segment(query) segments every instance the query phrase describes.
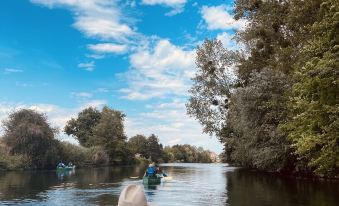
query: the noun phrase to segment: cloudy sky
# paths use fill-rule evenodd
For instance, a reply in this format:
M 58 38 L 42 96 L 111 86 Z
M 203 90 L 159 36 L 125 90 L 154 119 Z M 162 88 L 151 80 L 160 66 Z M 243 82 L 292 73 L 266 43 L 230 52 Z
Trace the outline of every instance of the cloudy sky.
M 126 115 L 126 134 L 130 137 L 136 134 L 157 134 L 164 145 L 183 144 L 188 143 L 218 152 L 222 152 L 222 145 L 214 138 L 202 133 L 200 124 L 186 115 L 185 105 L 191 83 L 190 78 L 195 74 L 195 48 L 206 38 L 219 38 L 227 48 L 236 48 L 235 44 L 231 39 L 235 30 L 244 26 L 244 21 L 235 21 L 232 16 L 232 1 L 222 0 L 205 1 L 182 0 L 38 0 L 0 0 L 0 119 L 5 119 L 9 112 L 22 108 L 33 108 L 48 115 L 50 122 L 61 129 L 69 119 L 88 106 L 101 107 L 108 104 L 111 108 L 123 111 Z M 67 136 L 61 132 L 58 138 L 64 140 L 75 142 L 73 138 Z

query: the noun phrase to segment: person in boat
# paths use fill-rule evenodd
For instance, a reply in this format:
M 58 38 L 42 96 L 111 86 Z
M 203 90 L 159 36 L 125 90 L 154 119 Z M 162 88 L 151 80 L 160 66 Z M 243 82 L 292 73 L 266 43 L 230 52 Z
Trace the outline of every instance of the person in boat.
M 157 168 L 155 167 L 155 163 L 153 162 L 154 163 L 150 164 L 148 168 L 147 168 L 144 176 L 149 177 L 155 177 L 157 173 Z
M 163 171 L 160 167 L 161 166 L 156 165 L 156 174 L 163 177 L 167 177 L 167 174 L 164 172 Z
M 64 168 L 65 166 L 65 164 L 61 161 L 58 165 L 57 167 L 60 168 Z
M 72 162 L 69 162 L 68 166 L 70 167 L 74 167 L 73 166 Z

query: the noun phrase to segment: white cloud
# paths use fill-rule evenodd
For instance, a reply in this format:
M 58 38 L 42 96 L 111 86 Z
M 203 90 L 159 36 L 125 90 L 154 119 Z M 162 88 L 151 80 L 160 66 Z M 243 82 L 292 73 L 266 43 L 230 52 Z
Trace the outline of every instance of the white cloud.
M 94 100 L 88 101 L 84 103 L 79 107 L 79 111 L 89 107 L 100 108 L 101 108 L 108 103 L 106 102 L 108 101 L 104 100 L 96 99 L 98 100 Z
M 186 95 L 190 85 L 190 79 L 194 73 L 195 67 L 195 51 L 191 50 L 185 50 L 172 44 L 167 40 L 161 40 L 157 41 L 155 46 L 151 48 L 147 47 L 140 50 L 130 56 L 130 61 L 132 69 L 125 74 L 125 76 L 129 84 L 129 88 L 125 88 L 119 91 L 125 94 L 124 98 L 131 99 L 137 99 L 141 100 L 148 99 L 155 97 L 163 97 L 170 94 L 181 95 Z
M 142 113 L 135 117 L 131 117 L 127 116 L 126 123 L 126 132 L 129 137 L 133 136 L 137 134 L 142 134 L 149 135 L 153 133 L 158 135 L 161 143 L 165 145 L 184 144 L 189 144 L 197 146 L 201 146 L 207 149 L 215 151 L 219 153 L 222 151 L 222 146 L 215 137 L 211 138 L 207 135 L 202 133 L 202 129 L 198 122 L 187 116 L 186 112 L 185 103 L 186 99 L 173 99 L 175 100 L 166 103 L 149 105 L 149 108 L 152 108 L 150 112 Z
M 96 16 L 89 16 L 91 17 L 85 16 L 81 16 L 83 17 L 77 17 L 74 26 L 81 31 L 84 32 L 85 35 L 89 37 L 93 37 L 105 40 L 115 40 L 118 42 L 127 42 L 127 37 L 135 33 L 132 30 L 128 25 L 124 24 L 120 24 L 117 22 L 110 19 L 99 18 Z
M 88 48 L 93 51 L 99 53 L 112 53 L 121 54 L 127 52 L 128 47 L 126 46 L 128 45 L 122 45 L 110 43 L 102 43 L 98 44 L 92 44 L 88 45 Z
M 160 5 L 170 7 L 173 9 L 171 11 L 165 14 L 165 15 L 170 16 L 172 16 L 180 13 L 183 12 L 185 4 L 186 4 L 187 0 L 142 0 L 142 4 L 149 5 Z
M 93 96 L 91 93 L 87 92 L 72 92 L 71 95 L 72 97 L 79 98 L 89 98 Z
M 93 92 L 100 93 L 106 93 L 110 91 L 106 88 L 98 88 Z
M 4 74 L 20 73 L 21 73 L 24 71 L 20 69 L 9 68 L 5 68 L 4 70 Z
M 203 6 L 201 12 L 203 18 L 207 25 L 207 29 L 211 30 L 215 30 L 219 29 L 223 30 L 230 29 L 240 29 L 245 27 L 246 23 L 246 21 L 241 19 L 242 20 L 235 20 L 232 15 L 229 11 L 229 7 L 225 5 L 220 5 L 218 6 L 213 6 L 209 7 L 207 6 Z
M 126 23 L 127 19 L 120 10 L 117 4 L 117 1 L 105 0 L 39 0 L 31 0 L 31 2 L 45 6 L 49 8 L 62 7 L 68 8 L 74 13 L 75 19 L 74 27 L 83 32 L 86 36 L 91 37 L 107 40 L 114 40 L 119 42 L 123 41 L 125 42 L 130 36 L 134 34 L 133 29 Z
M 226 32 L 222 32 L 224 33 L 221 33 L 217 35 L 217 39 L 221 41 L 224 47 L 230 50 L 236 50 L 240 48 L 240 47 L 237 43 L 233 38 L 234 38 L 234 35 L 230 35 L 230 34 Z
M 95 67 L 95 65 L 94 61 L 90 61 L 92 62 L 80 63 L 79 62 L 78 67 L 84 69 L 88 71 L 93 71 Z

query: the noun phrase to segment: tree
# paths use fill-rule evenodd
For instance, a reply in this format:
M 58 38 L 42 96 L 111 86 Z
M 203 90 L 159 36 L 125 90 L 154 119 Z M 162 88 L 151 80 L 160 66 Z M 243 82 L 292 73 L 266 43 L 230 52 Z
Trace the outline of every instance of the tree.
M 147 158 L 151 158 L 152 161 L 157 161 L 161 159 L 162 157 L 163 152 L 163 148 L 161 144 L 159 144 L 159 140 L 157 136 L 153 134 L 147 138 L 147 149 L 148 153 Z
M 125 115 L 121 112 L 116 110 L 111 109 L 105 106 L 102 110 L 100 119 L 96 125 L 92 129 L 92 134 L 93 136 L 89 138 L 88 144 L 98 146 L 102 145 L 106 150 L 111 160 L 119 162 L 123 161 L 125 155 L 121 153 L 122 150 L 126 150 L 126 146 L 125 143 L 127 138 L 124 133 L 124 125 L 123 123 Z
M 284 125 L 289 133 L 289 137 L 293 142 L 293 147 L 302 163 L 307 164 L 305 166 L 310 168 L 319 174 L 334 174 L 339 172 L 339 141 L 338 122 L 339 107 L 337 98 L 338 88 L 338 71 L 339 65 L 338 61 L 339 53 L 339 38 L 338 21 L 339 5 L 338 1 L 332 0 L 322 1 L 317 20 L 311 27 L 312 36 L 308 44 L 303 50 L 304 58 L 298 62 L 295 77 L 297 80 L 293 87 L 292 97 L 290 99 L 289 105 L 291 120 Z
M 3 122 L 4 135 L 3 139 L 5 143 L 10 149 L 10 153 L 14 154 L 18 154 L 26 156 L 30 161 L 31 166 L 34 168 L 54 168 L 58 160 L 59 156 L 60 149 L 58 141 L 54 139 L 54 135 L 57 133 L 57 129 L 52 128 L 49 124 L 45 115 L 29 109 L 21 109 L 20 111 L 14 112 L 9 115 L 8 119 Z
M 273 171 L 279 171 L 290 167 L 291 159 L 289 146 L 290 142 L 286 139 L 286 134 L 278 129 L 279 121 L 286 119 L 286 107 L 285 103 L 287 98 L 283 93 L 290 89 L 287 76 L 280 72 L 271 70 L 263 70 L 259 73 L 253 73 L 252 77 L 248 80 L 247 86 L 235 89 L 230 100 L 229 108 L 225 127 L 221 131 L 222 140 L 225 145 L 225 149 L 226 157 L 228 161 L 239 165 Z
M 100 112 L 96 109 L 91 107 L 85 109 L 79 113 L 77 118 L 75 119 L 73 118 L 67 122 L 66 126 L 65 126 L 64 130 L 67 135 L 71 135 L 75 137 L 79 142 L 81 146 L 87 147 L 94 146 L 90 144 L 94 141 L 89 140 L 93 137 L 93 128 L 98 124 L 101 117 L 101 116 Z
M 234 63 L 237 56 L 237 53 L 224 49 L 221 42 L 218 40 L 206 40 L 203 44 L 197 48 L 196 64 L 198 69 L 194 78 L 193 79 L 193 85 L 189 91 L 191 95 L 187 104 L 187 111 L 190 116 L 194 117 L 202 124 L 204 132 L 211 134 L 216 133 L 221 129 L 226 119 L 225 114 L 227 110 L 228 100 L 230 96 L 230 90 L 234 82 L 234 77 L 230 68 Z
M 187 144 L 183 144 L 185 145 L 175 145 L 171 147 L 167 146 L 164 150 L 164 155 L 165 159 L 169 162 L 176 162 L 197 163 L 208 163 L 212 162 L 210 154 L 210 151 L 206 150 L 205 150 L 201 147 L 197 148 L 193 146 Z
M 337 21 L 338 13 L 338 2 L 333 0 L 320 0 L 300 1 L 296 0 L 266 1 L 259 0 L 253 1 L 235 0 L 235 18 L 248 20 L 247 27 L 242 31 L 236 32 L 236 40 L 242 44 L 243 48 L 237 52 L 228 51 L 216 40 L 207 40 L 197 48 L 196 64 L 198 69 L 190 91 L 191 96 L 187 105 L 188 114 L 198 119 L 203 126 L 206 133 L 215 134 L 225 146 L 224 155 L 229 162 L 270 171 L 295 171 L 303 165 L 306 172 L 315 172 L 323 174 L 332 174 L 338 171 L 338 138 L 337 125 L 338 107 L 336 99 L 337 81 L 338 37 Z
M 128 140 L 128 147 L 132 154 L 140 154 L 142 156 L 147 158 L 148 156 L 148 147 L 147 149 L 148 143 L 147 138 L 143 135 L 136 135 L 132 137 Z

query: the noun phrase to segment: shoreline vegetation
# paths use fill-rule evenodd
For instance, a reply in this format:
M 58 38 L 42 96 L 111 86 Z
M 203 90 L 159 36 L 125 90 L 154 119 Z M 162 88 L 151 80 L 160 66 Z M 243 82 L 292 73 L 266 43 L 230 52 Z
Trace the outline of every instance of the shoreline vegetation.
M 237 49 L 229 50 L 217 39 L 207 40 L 197 48 L 196 63 L 197 69 L 190 92 L 190 98 L 186 106 L 189 114 L 200 122 L 205 132 L 217 136 L 220 142 L 224 144 L 223 161 L 239 166 L 269 172 L 288 175 L 325 178 L 338 178 L 339 174 L 339 108 L 337 96 L 338 92 L 339 44 L 339 31 L 338 26 L 339 2 L 335 0 L 317 0 L 301 1 L 297 0 L 281 1 L 270 1 L 256 0 L 250 1 L 236 0 L 234 7 L 234 17 L 245 22 L 247 26 L 237 31 L 234 38 L 238 43 Z
M 50 126 L 46 115 L 30 109 L 23 109 L 11 113 L 2 125 L 4 133 L 0 140 L 0 170 L 16 170 L 55 169 L 57 164 L 61 161 L 67 164 L 71 162 L 78 167 L 95 167 L 119 165 L 146 164 L 154 161 L 159 163 L 168 162 L 186 162 L 209 163 L 216 161 L 214 153 L 199 147 L 188 145 L 176 145 L 163 147 L 157 136 L 153 134 L 148 137 L 141 135 L 137 135 L 127 139 L 124 130 L 124 119 L 125 115 L 122 112 L 111 109 L 106 106 L 100 111 L 91 107 L 85 109 L 80 112 L 77 117 L 68 121 L 64 129 L 65 133 L 72 136 L 79 141 L 79 145 L 63 142 L 55 138 L 59 130 Z

